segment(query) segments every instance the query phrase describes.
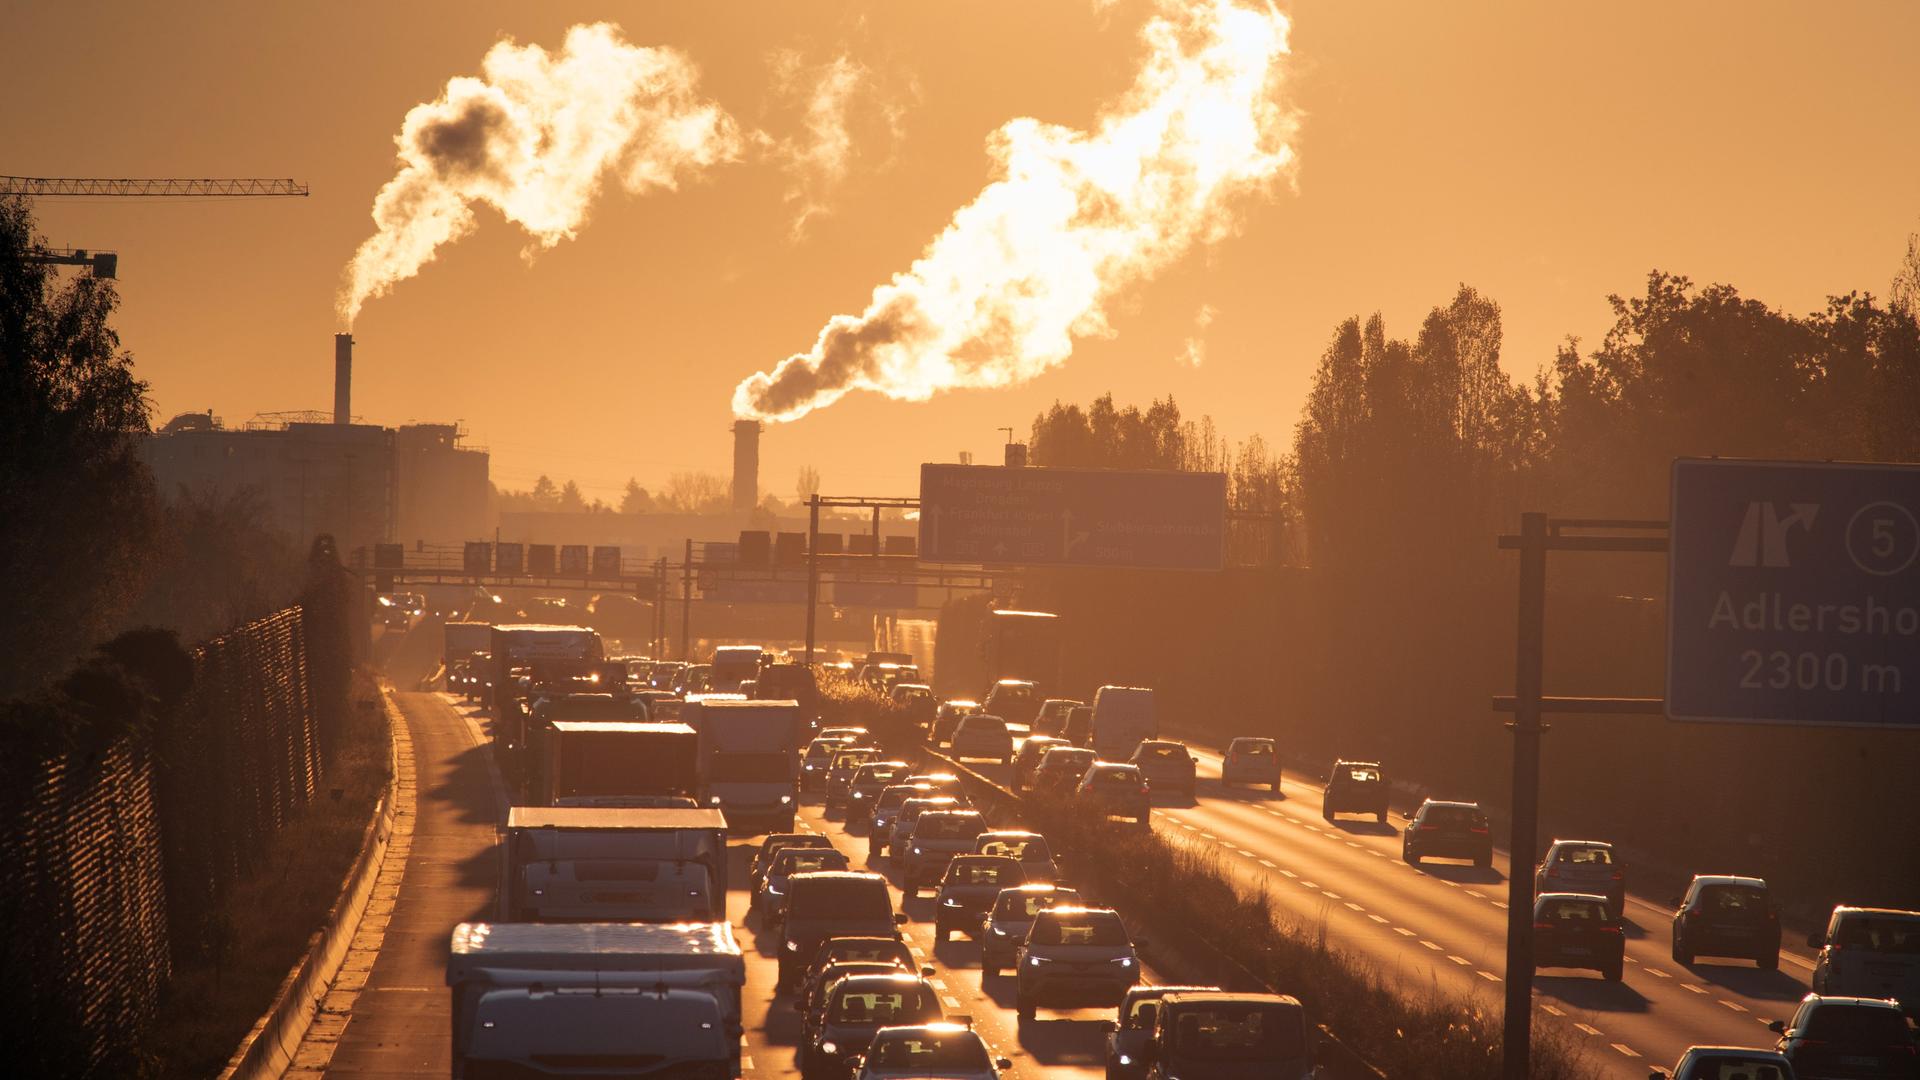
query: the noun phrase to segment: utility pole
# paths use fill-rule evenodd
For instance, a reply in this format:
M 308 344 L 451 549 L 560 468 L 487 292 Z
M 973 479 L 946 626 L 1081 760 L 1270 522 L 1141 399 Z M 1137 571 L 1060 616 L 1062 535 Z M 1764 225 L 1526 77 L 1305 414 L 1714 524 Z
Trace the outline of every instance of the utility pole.
M 805 663 L 811 668 L 815 658 L 816 626 L 819 580 L 819 569 L 818 554 L 820 511 L 820 495 L 815 491 L 809 497 L 809 521 L 807 551 L 808 578 L 807 582 L 805 632 Z
M 693 659 L 691 651 L 690 630 L 693 548 L 693 540 L 689 537 L 685 543 L 685 553 L 683 565 L 681 600 L 682 607 L 681 644 L 681 660 L 691 663 Z
M 1505 1012 L 1503 1042 L 1503 1080 L 1526 1080 L 1530 1071 L 1531 995 L 1534 970 L 1533 917 L 1540 760 L 1544 642 L 1547 521 L 1545 513 L 1522 513 L 1519 552 L 1518 622 L 1513 719 L 1508 725 L 1513 733 L 1512 782 Z

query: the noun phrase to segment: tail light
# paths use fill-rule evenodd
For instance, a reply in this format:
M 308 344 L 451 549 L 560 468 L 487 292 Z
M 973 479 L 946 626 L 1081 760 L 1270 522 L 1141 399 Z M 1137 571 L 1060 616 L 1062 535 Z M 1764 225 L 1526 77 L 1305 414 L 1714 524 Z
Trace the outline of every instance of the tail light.
M 1438 831 L 1439 827 L 1437 824 L 1429 823 L 1420 825 L 1420 831 Z
M 1550 930 L 1553 928 L 1551 923 L 1542 921 L 1535 921 L 1533 927 L 1536 931 L 1541 930 Z
M 1145 795 L 1150 795 L 1150 787 L 1144 783 L 1140 789 L 1140 794 Z
M 1612 872 L 1611 876 L 1612 880 L 1619 881 L 1623 880 L 1624 876 L 1624 871 L 1616 869 Z
M 1477 825 L 1471 827 L 1470 831 L 1475 834 L 1487 834 L 1489 831 L 1488 827 L 1483 825 Z
M 1603 933 L 1616 934 L 1623 934 L 1623 927 L 1619 925 L 1614 925 L 1604 924 L 1599 928 Z

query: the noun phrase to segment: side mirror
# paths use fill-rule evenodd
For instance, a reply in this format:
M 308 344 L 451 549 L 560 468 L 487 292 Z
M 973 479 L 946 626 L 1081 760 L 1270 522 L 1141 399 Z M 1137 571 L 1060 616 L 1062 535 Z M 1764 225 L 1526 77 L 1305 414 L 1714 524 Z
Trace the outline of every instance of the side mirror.
M 1102 1021 L 1102 1026 L 1106 1033 L 1110 1035 L 1120 1030 L 1120 1026 L 1118 1022 L 1113 1020 Z
M 1784 1034 L 1786 1030 L 1786 1022 L 1782 1020 L 1773 1020 L 1767 1024 L 1768 1030 L 1776 1034 Z
M 923 977 L 930 978 L 936 975 L 937 969 L 931 965 L 921 967 L 920 972 Z
M 1004 1070 L 1011 1069 L 1013 1064 L 1009 1058 L 1003 1057 L 995 1058 L 995 1065 L 997 1069 Z
M 1826 944 L 1824 932 L 1815 931 L 1807 935 L 1806 942 L 1809 947 L 1816 948 L 1822 948 Z
M 896 912 L 893 917 L 894 924 L 902 926 L 906 925 L 908 921 L 908 915 L 903 912 Z

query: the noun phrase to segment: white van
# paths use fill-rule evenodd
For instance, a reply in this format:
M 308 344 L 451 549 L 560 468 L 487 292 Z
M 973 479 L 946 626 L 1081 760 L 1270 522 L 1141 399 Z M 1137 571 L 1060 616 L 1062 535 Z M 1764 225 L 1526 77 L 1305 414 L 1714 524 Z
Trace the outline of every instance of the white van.
M 1158 736 L 1155 692 L 1152 688 L 1109 686 L 1100 687 L 1094 698 L 1092 744 L 1100 759 L 1117 762 L 1129 760 L 1139 742 Z

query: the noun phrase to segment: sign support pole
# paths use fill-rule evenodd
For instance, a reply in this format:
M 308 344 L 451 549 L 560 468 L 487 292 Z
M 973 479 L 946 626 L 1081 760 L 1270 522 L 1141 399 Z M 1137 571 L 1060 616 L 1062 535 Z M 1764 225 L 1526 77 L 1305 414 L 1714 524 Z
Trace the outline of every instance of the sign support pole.
M 1520 558 L 1514 706 L 1511 816 L 1503 1071 L 1503 1080 L 1526 1080 L 1529 1074 L 1534 963 L 1533 934 L 1533 870 L 1536 854 L 1540 769 L 1541 705 L 1543 675 L 1547 522 L 1545 513 L 1523 513 L 1519 543 Z
M 811 668 L 815 659 L 816 626 L 819 580 L 818 546 L 820 513 L 820 495 L 816 492 L 809 496 L 809 521 L 807 551 L 808 578 L 807 585 L 805 631 L 805 663 Z
M 681 599 L 682 605 L 681 636 L 681 659 L 690 664 L 693 660 L 690 645 L 690 623 L 693 552 L 693 542 L 690 537 L 686 542 L 683 565 Z

